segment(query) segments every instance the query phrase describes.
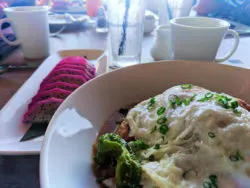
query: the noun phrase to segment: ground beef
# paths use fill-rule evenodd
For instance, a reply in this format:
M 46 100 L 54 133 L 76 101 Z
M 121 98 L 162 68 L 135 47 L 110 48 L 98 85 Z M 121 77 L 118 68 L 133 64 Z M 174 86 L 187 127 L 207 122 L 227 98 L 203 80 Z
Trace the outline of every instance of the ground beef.
M 124 138 L 124 139 L 128 137 L 130 129 L 129 124 L 126 119 L 125 121 L 124 119 L 120 125 L 120 127 L 119 125 L 115 131 L 115 133 L 119 135 L 123 138 Z

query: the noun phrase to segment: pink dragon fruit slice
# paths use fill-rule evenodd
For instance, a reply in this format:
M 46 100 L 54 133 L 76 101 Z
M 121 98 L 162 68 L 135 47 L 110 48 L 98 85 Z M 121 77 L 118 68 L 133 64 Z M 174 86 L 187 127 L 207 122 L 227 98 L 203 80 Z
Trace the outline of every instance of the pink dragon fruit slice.
M 80 68 L 81 70 L 90 72 L 91 73 L 95 73 L 95 67 L 92 65 L 87 63 L 75 62 L 70 62 L 64 61 L 63 63 L 59 62 L 54 69 L 63 68 L 61 67 L 66 68 L 64 67 L 74 68 L 71 66 L 73 66 L 78 69 Z
M 66 65 L 75 65 L 82 66 L 89 69 L 90 68 L 94 68 L 94 66 L 88 63 L 86 59 L 83 57 L 77 56 L 75 57 L 67 57 L 61 60 L 57 65 L 57 66 Z
M 79 70 L 75 69 L 66 68 L 62 68 L 60 69 L 54 69 L 44 80 L 44 82 L 46 82 L 50 79 L 57 76 L 64 74 L 68 74 L 73 75 L 83 76 L 86 80 L 92 79 L 94 77 L 93 73 L 92 75 L 87 74 L 86 71 Z
M 47 84 L 54 83 L 52 82 L 60 81 L 69 83 L 79 85 L 79 86 L 88 81 L 90 79 L 87 79 L 82 76 L 74 75 L 66 74 L 62 74 L 54 77 L 51 77 L 51 79 L 45 80 L 41 83 L 40 87 L 42 87 L 46 85 Z
M 95 74 L 96 71 L 94 66 L 91 65 L 86 67 L 87 66 L 81 66 L 73 64 L 59 64 L 61 65 L 57 65 L 53 70 L 57 70 L 66 69 L 66 68 L 71 69 L 80 70 L 85 72 L 89 75 L 91 75 Z
M 29 105 L 28 107 L 30 108 L 32 106 L 36 103 L 38 102 L 36 101 L 41 101 L 46 99 L 54 97 L 54 98 L 63 99 L 63 100 L 67 98 L 67 97 L 73 92 L 69 91 L 63 89 L 57 88 L 55 88 L 50 90 L 38 92 L 32 99 L 32 100 Z
M 71 57 L 66 57 L 62 59 L 59 63 L 60 64 L 68 63 L 75 64 L 75 63 L 83 65 L 83 64 L 87 64 L 87 60 L 83 57 L 79 56 L 69 56 Z
M 27 124 L 34 123 L 49 122 L 57 109 L 63 101 L 63 99 L 51 98 L 45 100 L 39 101 L 30 107 L 24 116 L 23 123 Z
M 95 67 L 91 65 L 82 57 L 67 57 L 60 61 L 59 63 L 52 71 L 43 81 L 40 85 L 40 88 L 37 94 L 32 98 L 32 102 L 28 105 L 28 110 L 25 115 L 23 121 L 24 123 L 49 122 L 53 115 L 56 110 L 66 97 L 69 95 L 82 84 L 95 77 Z
M 56 88 L 66 90 L 70 92 L 72 92 L 80 86 L 76 84 L 71 84 L 66 82 L 58 81 L 56 82 L 44 85 L 42 88 L 41 86 L 38 92 L 41 92 L 49 90 Z

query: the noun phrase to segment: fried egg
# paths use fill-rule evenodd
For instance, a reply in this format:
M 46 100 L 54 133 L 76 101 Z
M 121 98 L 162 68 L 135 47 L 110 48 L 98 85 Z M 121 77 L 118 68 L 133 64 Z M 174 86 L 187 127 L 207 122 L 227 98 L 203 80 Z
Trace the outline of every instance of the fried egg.
M 250 112 L 238 104 L 238 99 L 226 94 L 221 94 L 193 85 L 187 84 L 173 87 L 167 90 L 163 93 L 140 103 L 130 110 L 126 118 L 130 127 L 130 136 L 143 140 L 151 148 L 140 151 L 139 157 L 142 162 L 142 173 L 141 184 L 146 188 L 169 188 L 186 187 L 195 188 L 202 187 L 207 188 L 211 187 L 233 188 L 239 186 L 243 179 L 248 182 L 250 175 Z

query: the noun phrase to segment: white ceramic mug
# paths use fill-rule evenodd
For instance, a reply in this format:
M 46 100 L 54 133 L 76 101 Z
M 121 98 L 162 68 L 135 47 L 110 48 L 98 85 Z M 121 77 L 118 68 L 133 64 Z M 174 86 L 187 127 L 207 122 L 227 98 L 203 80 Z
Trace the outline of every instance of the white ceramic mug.
M 177 60 L 185 60 L 206 61 L 210 61 L 221 62 L 226 60 L 231 57 L 236 50 L 238 46 L 239 42 L 239 37 L 238 33 L 234 31 L 229 29 L 230 24 L 223 20 L 211 18 L 201 17 L 182 17 L 176 18 L 171 20 L 171 38 L 173 53 L 173 58 Z M 231 51 L 226 55 L 222 58 L 215 58 L 219 47 L 224 36 L 230 34 L 235 38 L 235 41 Z
M 17 41 L 9 41 L 3 34 L 0 30 L 0 35 L 7 44 L 12 45 L 21 45 L 21 47 L 24 57 L 33 59 L 47 57 L 49 54 L 49 35 L 48 12 L 48 7 L 44 6 L 28 6 L 24 7 L 13 7 L 5 8 L 4 11 L 7 16 L 7 18 L 0 20 L 0 27 L 2 27 L 2 24 L 7 22 L 12 24 L 15 33 L 17 37 Z

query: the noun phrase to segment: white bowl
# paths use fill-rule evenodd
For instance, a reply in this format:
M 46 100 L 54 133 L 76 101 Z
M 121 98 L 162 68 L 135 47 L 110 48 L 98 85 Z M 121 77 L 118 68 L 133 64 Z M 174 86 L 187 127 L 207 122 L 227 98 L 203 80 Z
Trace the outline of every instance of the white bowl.
M 98 187 L 91 169 L 91 152 L 92 146 L 100 127 L 111 114 L 120 108 L 153 96 L 162 92 L 168 88 L 178 84 L 189 83 L 197 85 L 219 92 L 224 92 L 243 99 L 250 102 L 250 70 L 212 63 L 198 62 L 183 62 L 178 61 L 174 62 L 163 62 L 144 64 L 124 68 L 101 76 L 85 84 L 70 95 L 57 111 L 51 121 L 46 133 L 41 154 L 40 165 L 40 179 L 42 188 L 91 188 Z

